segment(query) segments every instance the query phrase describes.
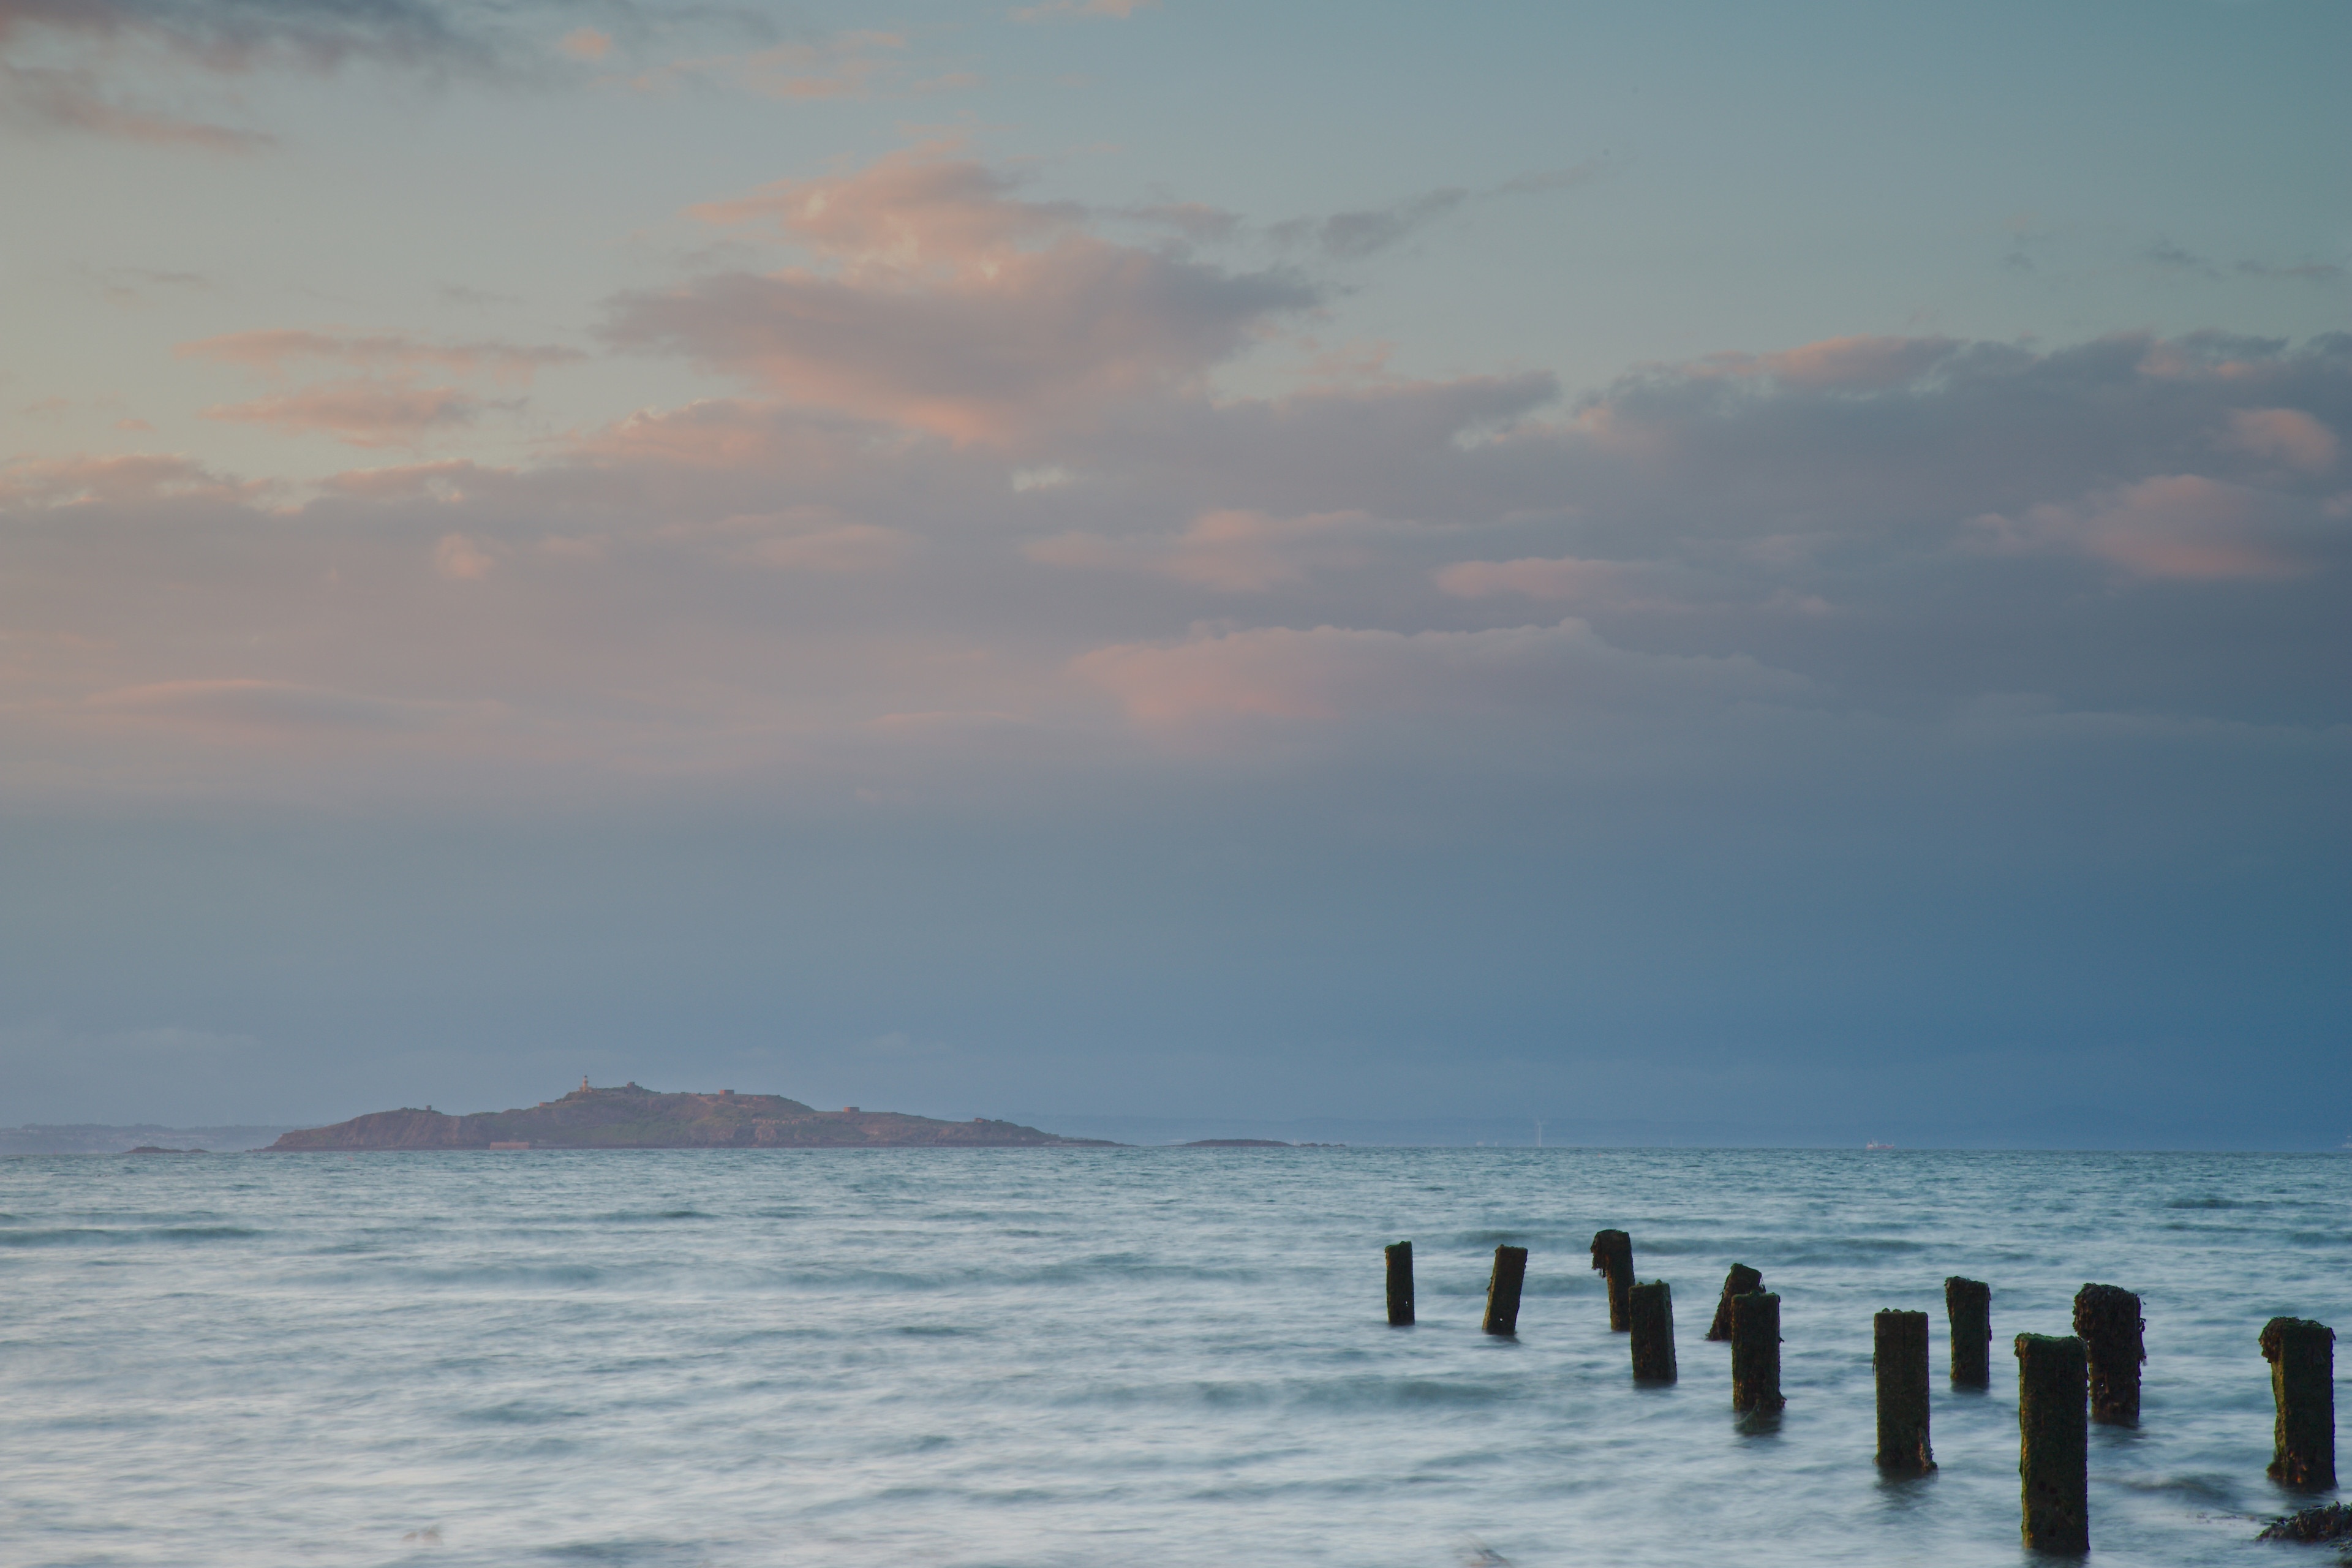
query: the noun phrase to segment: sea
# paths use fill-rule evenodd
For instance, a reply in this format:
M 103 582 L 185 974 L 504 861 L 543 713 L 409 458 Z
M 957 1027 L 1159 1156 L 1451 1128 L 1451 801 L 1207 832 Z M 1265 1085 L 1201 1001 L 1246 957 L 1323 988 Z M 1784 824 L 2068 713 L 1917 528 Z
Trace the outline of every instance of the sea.
M 1072 1565 L 2020 1564 L 2014 1333 L 2066 1332 L 2078 1288 L 2112 1282 L 2142 1294 L 2147 1357 L 2139 1426 L 2091 1429 L 2092 1556 L 2128 1564 L 2334 1563 L 2335 1549 L 2256 1543 L 2260 1522 L 2306 1503 L 2267 1480 L 2273 1414 L 2258 1331 L 2277 1313 L 2352 1326 L 2352 1156 L 1608 1149 L 1132 1148 L 21 1157 L 0 1162 L 0 1562 L 16 1565 Z M 1874 1468 L 1873 1312 L 1892 1307 L 1931 1313 L 1934 1473 L 1889 1480 Z M 1761 1422 L 1732 1411 L 1727 1347 L 1704 1339 L 1726 1269 L 1756 1266 L 1782 1300 L 1784 1412 Z M 1597 1228 L 1631 1232 L 1638 1276 L 1672 1284 L 1679 1381 L 1637 1386 L 1587 1251 Z M 1941 1282 L 1958 1273 L 1991 1284 L 1995 1379 L 1989 1392 L 1950 1390 Z M 1479 1331 L 1494 1248 L 1530 1249 L 1517 1336 Z M 1420 1321 L 1386 1324 L 1381 1247 L 1414 1242 Z

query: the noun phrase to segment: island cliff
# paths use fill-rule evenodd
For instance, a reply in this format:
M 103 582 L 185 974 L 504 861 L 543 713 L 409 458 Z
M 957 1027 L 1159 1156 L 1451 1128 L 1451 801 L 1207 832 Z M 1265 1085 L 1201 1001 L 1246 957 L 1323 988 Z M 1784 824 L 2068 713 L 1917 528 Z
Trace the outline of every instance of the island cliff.
M 865 1112 L 854 1108 L 829 1113 L 782 1096 L 657 1092 L 632 1083 L 617 1088 L 590 1088 L 583 1079 L 581 1089 L 534 1108 L 460 1115 L 409 1108 L 366 1114 L 332 1126 L 286 1132 L 270 1147 L 273 1152 L 385 1150 L 898 1147 L 1050 1147 L 1109 1146 L 1105 1141 L 1065 1138 L 1017 1124 L 984 1119 L 956 1122 L 890 1112 Z

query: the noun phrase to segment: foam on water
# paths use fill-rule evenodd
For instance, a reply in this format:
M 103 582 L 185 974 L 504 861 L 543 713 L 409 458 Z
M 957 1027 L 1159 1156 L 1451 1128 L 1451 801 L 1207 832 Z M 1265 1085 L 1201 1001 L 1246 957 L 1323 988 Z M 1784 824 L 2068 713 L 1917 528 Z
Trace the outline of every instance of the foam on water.
M 1520 1563 L 2018 1563 L 2013 1334 L 2067 1331 L 2074 1290 L 2099 1279 L 2142 1292 L 2149 1357 L 2141 1427 L 2092 1434 L 2093 1542 L 2103 1559 L 2163 1564 L 2273 1562 L 2252 1521 L 2298 1505 L 2271 1485 L 2268 1373 L 2254 1337 L 2279 1312 L 2352 1326 L 2352 1161 L 2340 1156 L 1339 1150 L 756 1152 L 20 1159 L 0 1162 L 0 1556 L 8 1564 L 745 1564 Z M 1931 1310 L 1937 1473 L 1892 1483 L 1874 1471 L 1870 1314 L 1887 1306 Z M 1751 1263 L 1783 1298 L 1785 1414 L 1744 1425 L 1728 1409 L 1727 1348 L 1702 1340 L 1726 1268 Z M 1639 1274 L 1675 1284 L 1680 1384 L 1636 1388 L 1585 1247 L 1603 1226 L 1633 1232 Z M 1957 1272 L 1992 1282 L 1995 1388 L 1948 1391 L 1940 1281 Z M 1476 1331 L 1491 1248 L 1504 1241 L 1532 1248 L 1517 1339 Z M 1384 1325 L 1381 1245 L 1413 1238 L 1422 1323 Z

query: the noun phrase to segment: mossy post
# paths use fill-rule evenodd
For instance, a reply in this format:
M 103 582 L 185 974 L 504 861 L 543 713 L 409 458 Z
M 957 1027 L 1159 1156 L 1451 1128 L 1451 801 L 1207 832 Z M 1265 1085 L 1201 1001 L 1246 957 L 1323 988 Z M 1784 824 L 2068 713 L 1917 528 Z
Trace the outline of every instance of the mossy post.
M 1633 1375 L 1638 1382 L 1672 1383 L 1677 1379 L 1670 1286 L 1664 1280 L 1633 1285 L 1631 1290 L 1629 1309 Z
M 1962 1277 L 1948 1277 L 1945 1282 L 1950 1348 L 1950 1383 L 1956 1386 L 1990 1387 L 1989 1349 L 1991 1332 L 1990 1321 L 1990 1285 Z
M 1630 1292 L 1633 1284 L 1633 1266 L 1630 1236 L 1622 1230 L 1609 1229 L 1597 1232 L 1591 1243 L 1591 1268 L 1605 1273 L 1612 1330 L 1617 1332 L 1630 1330 Z
M 2140 1405 L 2140 1365 L 2146 1359 L 2143 1344 L 2144 1321 L 2138 1295 L 2111 1285 L 2085 1284 L 2074 1300 L 2074 1325 L 2084 1345 L 2088 1369 L 2091 1419 L 2103 1425 L 2137 1426 Z
M 1732 1343 L 1733 1406 L 1736 1411 L 1769 1413 L 1781 1409 L 1786 1403 L 1780 1392 L 1780 1297 L 1772 1292 L 1750 1292 L 1733 1299 Z
M 1487 1333 L 1507 1336 L 1514 1335 L 1526 1269 L 1528 1248 L 1500 1244 L 1496 1249 L 1482 1329 Z
M 1877 1430 L 1876 1465 L 1884 1470 L 1897 1473 L 1922 1473 L 1936 1468 L 1930 1443 L 1928 1320 L 1925 1311 L 1881 1310 L 1874 1319 L 1874 1364 L 1875 1379 Z
M 1392 1326 L 1412 1326 L 1414 1321 L 1414 1300 L 1412 1246 L 1409 1240 L 1386 1246 L 1384 1252 L 1386 1269 L 1386 1300 L 1389 1323 Z
M 2267 1473 L 2284 1486 L 2295 1490 L 2324 1491 L 2336 1487 L 2333 1385 L 2333 1329 L 2316 1321 L 2278 1316 L 2267 1322 L 2259 1338 L 2263 1353 L 2271 1363 L 2275 1408 L 2274 1457 Z
M 2015 1336 L 2015 1352 L 2020 1366 L 2019 1410 L 2023 1544 L 2045 1552 L 2080 1553 L 2088 1552 L 2086 1374 L 2084 1346 L 2079 1338 L 2026 1334 Z
M 1744 1264 L 1734 1263 L 1727 1274 L 1706 1340 L 1712 1342 L 1728 1342 L 1732 1336 L 1732 1303 L 1735 1297 L 1761 1290 L 1762 1277 L 1759 1271 Z

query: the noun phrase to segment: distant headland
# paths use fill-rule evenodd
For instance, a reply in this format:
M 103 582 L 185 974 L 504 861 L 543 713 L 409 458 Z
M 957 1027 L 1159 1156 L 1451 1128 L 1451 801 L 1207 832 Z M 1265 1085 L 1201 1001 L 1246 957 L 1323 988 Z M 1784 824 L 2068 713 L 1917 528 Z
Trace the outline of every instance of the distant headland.
M 593 1088 L 583 1077 L 580 1089 L 534 1108 L 458 1115 L 413 1108 L 368 1113 L 329 1127 L 289 1131 L 269 1147 L 272 1152 L 577 1149 L 927 1147 L 1110 1147 L 1108 1140 L 1066 1138 L 1012 1122 L 976 1118 L 965 1123 L 852 1107 L 830 1113 L 777 1095 L 654 1091 L 632 1082 L 617 1088 Z

